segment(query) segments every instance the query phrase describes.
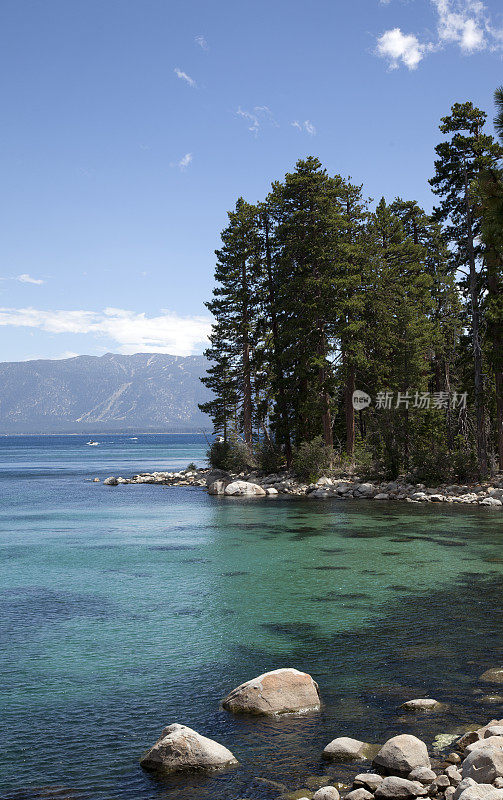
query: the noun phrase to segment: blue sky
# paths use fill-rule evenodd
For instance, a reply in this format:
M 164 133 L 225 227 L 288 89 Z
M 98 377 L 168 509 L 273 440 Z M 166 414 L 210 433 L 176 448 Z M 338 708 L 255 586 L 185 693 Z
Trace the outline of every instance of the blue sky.
M 429 210 L 433 201 L 426 181 L 431 177 L 439 120 L 454 102 L 470 99 L 492 115 L 492 92 L 503 80 L 503 7 L 500 0 L 238 0 L 183 0 L 3 0 L 0 11 L 1 105 L 0 361 L 87 353 L 156 351 L 183 354 L 202 352 L 210 320 L 203 304 L 212 290 L 215 248 L 228 211 L 240 194 L 252 203 L 266 196 L 271 182 L 293 168 L 298 157 L 317 155 L 331 173 L 347 175 L 364 184 L 367 196 L 415 198 Z

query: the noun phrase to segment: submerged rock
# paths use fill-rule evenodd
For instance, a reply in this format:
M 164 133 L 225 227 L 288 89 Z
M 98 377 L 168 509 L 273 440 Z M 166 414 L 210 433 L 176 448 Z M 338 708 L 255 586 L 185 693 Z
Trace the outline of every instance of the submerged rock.
M 231 752 L 221 744 L 203 736 L 186 726 L 178 724 L 173 724 L 164 728 L 159 739 L 140 759 L 140 765 L 147 770 L 160 770 L 166 773 L 191 770 L 200 770 L 209 771 L 222 769 L 237 764 L 237 760 Z
M 316 711 L 320 710 L 320 700 L 318 686 L 311 676 L 292 668 L 281 668 L 261 675 L 240 685 L 227 695 L 222 702 L 224 708 L 234 713 L 244 713 L 256 715 L 272 715 Z
M 486 682 L 499 684 L 503 684 L 503 667 L 497 667 L 486 670 L 480 677 L 480 680 Z
M 430 761 L 425 743 L 413 735 L 405 734 L 401 734 L 389 739 L 378 752 L 374 759 L 375 764 L 391 774 L 404 775 L 408 775 L 414 768 L 422 766 L 430 768 Z
M 413 713 L 417 712 L 428 711 L 438 708 L 441 704 L 437 701 L 433 699 L 429 698 L 421 698 L 407 701 L 400 706 L 400 709 Z

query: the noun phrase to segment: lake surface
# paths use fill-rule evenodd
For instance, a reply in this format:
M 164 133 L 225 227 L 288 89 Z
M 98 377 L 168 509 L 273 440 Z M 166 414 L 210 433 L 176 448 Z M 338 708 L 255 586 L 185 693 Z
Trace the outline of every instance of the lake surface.
M 0 437 L 0 797 L 27 800 L 70 797 L 74 800 L 231 800 L 275 797 L 260 778 L 278 781 L 292 789 L 304 786 L 309 775 L 344 775 L 344 768 L 322 763 L 322 748 L 340 734 L 380 743 L 397 732 L 414 732 L 431 744 L 433 737 L 502 715 L 502 707 L 484 699 L 496 690 L 477 681 L 483 669 L 502 664 L 503 514 L 498 510 L 352 501 L 252 500 L 211 497 L 198 488 L 143 485 L 105 487 L 88 479 L 204 463 L 206 444 L 200 436 L 141 436 L 137 438 L 99 435 L 100 447 L 88 447 L 84 436 Z M 219 700 L 236 685 L 264 671 L 290 665 L 313 674 L 325 702 L 321 713 L 273 720 L 233 717 L 219 707 Z M 220 775 L 156 781 L 138 767 L 138 757 L 172 721 L 186 724 L 228 746 L 240 761 L 240 767 Z M 408 698 L 430 696 L 450 704 L 447 713 L 402 718 L 396 707 Z

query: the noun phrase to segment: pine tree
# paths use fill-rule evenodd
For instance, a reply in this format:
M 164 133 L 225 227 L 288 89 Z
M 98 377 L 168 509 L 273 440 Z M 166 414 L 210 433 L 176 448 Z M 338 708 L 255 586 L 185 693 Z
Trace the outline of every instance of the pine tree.
M 277 285 L 278 339 L 281 356 L 281 371 L 291 419 L 292 432 L 295 442 L 309 441 L 321 432 L 326 446 L 332 446 L 332 410 L 331 397 L 334 380 L 330 359 L 333 330 L 334 274 L 334 252 L 338 231 L 340 205 L 338 200 L 339 180 L 330 178 L 317 159 L 311 157 L 297 162 L 296 171 L 286 175 L 283 183 L 275 182 L 267 203 L 275 223 L 275 250 Z
M 469 102 L 463 104 L 456 103 L 452 107 L 450 116 L 442 118 L 441 131 L 451 137 L 435 147 L 438 158 L 435 162 L 435 175 L 430 181 L 434 193 L 441 198 L 441 203 L 434 211 L 436 219 L 443 223 L 445 234 L 453 250 L 454 264 L 458 270 L 468 268 L 466 290 L 469 297 L 469 308 L 468 312 L 471 328 L 473 354 L 478 462 L 480 474 L 486 474 L 488 465 L 482 353 L 482 339 L 480 313 L 480 306 L 483 283 L 480 274 L 481 265 L 480 232 L 480 205 L 472 186 L 485 169 L 496 166 L 497 160 L 501 157 L 502 149 L 491 137 L 483 132 L 486 115 Z
M 217 285 L 213 293 L 213 300 L 206 304 L 215 319 L 211 347 L 205 354 L 214 363 L 204 381 L 215 393 L 215 399 L 205 406 L 216 422 L 224 413 L 229 415 L 229 402 L 232 397 L 235 401 L 237 433 L 242 433 L 245 443 L 251 448 L 253 444 L 252 422 L 253 418 L 252 397 L 253 364 L 258 301 L 257 288 L 261 266 L 261 245 L 258 224 L 258 209 L 239 198 L 234 211 L 229 212 L 229 226 L 221 233 L 222 247 L 216 251 L 217 259 L 215 278 Z M 217 409 L 219 416 L 215 416 Z

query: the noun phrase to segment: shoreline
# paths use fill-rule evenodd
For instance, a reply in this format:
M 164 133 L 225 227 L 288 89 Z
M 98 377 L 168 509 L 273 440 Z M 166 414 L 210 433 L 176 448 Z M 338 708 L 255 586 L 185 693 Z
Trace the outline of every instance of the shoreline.
M 298 481 L 291 473 L 285 472 L 266 475 L 255 472 L 236 474 L 210 468 L 203 468 L 198 470 L 160 471 L 138 474 L 128 478 L 120 476 L 110 476 L 103 481 L 104 485 L 111 486 L 134 484 L 155 484 L 165 486 L 192 486 L 204 489 L 211 495 L 229 497 L 257 497 L 268 498 L 282 496 L 310 499 L 322 499 L 337 498 L 342 500 L 363 499 L 380 502 L 391 501 L 402 501 L 410 503 L 439 503 L 473 505 L 503 510 L 503 473 L 496 476 L 494 480 L 473 484 L 444 484 L 434 487 L 428 487 L 423 483 L 411 484 L 401 480 L 376 482 L 365 481 L 355 477 L 332 478 L 324 475 L 315 484 Z M 94 482 L 101 482 L 99 478 L 93 478 Z

